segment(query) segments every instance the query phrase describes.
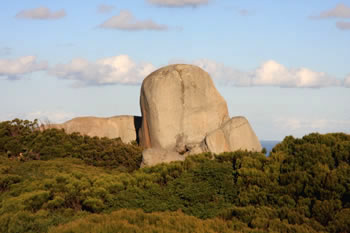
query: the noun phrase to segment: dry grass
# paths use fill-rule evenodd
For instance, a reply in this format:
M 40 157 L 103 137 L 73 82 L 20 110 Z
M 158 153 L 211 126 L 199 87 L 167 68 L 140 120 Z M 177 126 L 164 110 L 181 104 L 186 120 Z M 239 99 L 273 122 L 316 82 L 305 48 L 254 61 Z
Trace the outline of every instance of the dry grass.
M 214 219 L 202 220 L 192 216 L 187 216 L 180 211 L 174 212 L 165 212 L 145 213 L 141 210 L 130 210 L 122 209 L 124 210 L 117 211 L 110 214 L 94 214 L 60 226 L 53 228 L 48 232 L 53 233 L 88 233 L 105 233 L 120 232 L 124 233 L 139 232 L 151 233 L 160 232 L 176 233 L 174 232 L 190 233 L 194 232 L 199 233 L 213 233 L 215 232 L 230 233 L 234 232 L 230 223 L 216 218 Z

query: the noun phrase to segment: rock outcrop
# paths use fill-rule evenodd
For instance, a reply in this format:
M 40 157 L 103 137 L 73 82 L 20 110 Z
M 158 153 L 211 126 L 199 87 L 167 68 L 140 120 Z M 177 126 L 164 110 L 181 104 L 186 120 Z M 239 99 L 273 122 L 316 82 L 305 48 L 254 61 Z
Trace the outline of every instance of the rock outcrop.
M 143 81 L 141 89 L 140 102 L 142 117 L 142 125 L 139 133 L 140 143 L 144 148 L 142 166 L 150 166 L 165 162 L 183 160 L 188 155 L 205 152 L 221 153 L 238 150 L 261 151 L 261 145 L 257 138 L 248 121 L 243 117 L 235 117 L 230 120 L 226 102 L 216 89 L 208 73 L 198 67 L 190 65 L 171 65 L 162 68 L 152 73 Z
M 241 150 L 255 151 L 260 152 L 262 149 L 261 145 L 258 139 L 250 125 L 248 121 L 245 117 L 233 117 L 219 128 L 208 134 L 205 138 L 205 144 L 207 147 L 207 151 L 209 151 L 217 154 L 221 153 L 226 152 Z
M 216 89 L 212 80 L 208 73 L 196 66 L 190 65 L 178 64 L 167 66 L 155 71 L 145 78 L 142 84 L 140 96 L 140 104 L 142 117 L 128 116 L 119 116 L 107 118 L 87 117 L 78 117 L 62 124 L 50 125 L 45 127 L 64 129 L 68 133 L 78 132 L 84 135 L 112 138 L 120 137 L 125 144 L 135 140 L 144 148 L 141 167 L 152 166 L 161 163 L 183 160 L 189 155 L 205 152 L 220 153 L 238 150 L 261 151 L 261 145 L 247 119 L 243 117 L 234 117 L 230 119 L 226 102 Z
M 78 132 L 83 135 L 87 135 L 92 137 L 96 136 L 98 137 L 117 138 L 119 137 L 125 143 L 129 143 L 132 141 L 138 141 L 138 137 L 137 133 L 141 125 L 141 117 L 135 116 L 117 116 L 113 117 L 106 118 L 90 117 L 78 117 L 61 124 L 53 124 L 45 125 L 45 128 L 51 128 L 64 129 L 68 133 Z
M 185 153 L 191 145 L 200 143 L 208 133 L 218 128 L 229 119 L 229 116 L 226 102 L 216 89 L 208 73 L 198 67 L 190 65 L 171 65 L 160 69 L 150 74 L 142 83 L 140 101 L 142 116 L 142 125 L 140 133 L 140 142 L 143 147 L 148 148 L 162 148 L 169 151 L 175 151 L 179 153 Z

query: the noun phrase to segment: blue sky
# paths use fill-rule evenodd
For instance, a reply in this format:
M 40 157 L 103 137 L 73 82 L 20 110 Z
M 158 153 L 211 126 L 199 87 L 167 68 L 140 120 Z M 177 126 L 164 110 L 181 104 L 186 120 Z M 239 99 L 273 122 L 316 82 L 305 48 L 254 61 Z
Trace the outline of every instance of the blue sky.
M 61 122 L 76 116 L 107 116 L 127 114 L 140 115 L 139 98 L 140 85 L 144 77 L 152 71 L 162 66 L 178 62 L 198 65 L 210 73 L 218 89 L 227 101 L 231 116 L 243 115 L 247 117 L 260 139 L 281 139 L 289 134 L 299 137 L 311 132 L 350 132 L 350 1 L 313 0 L 259 1 L 241 0 L 183 0 L 83 1 L 14 0 L 3 3 L 0 18 L 0 120 L 8 120 L 16 117 L 32 119 L 39 118 L 43 121 Z

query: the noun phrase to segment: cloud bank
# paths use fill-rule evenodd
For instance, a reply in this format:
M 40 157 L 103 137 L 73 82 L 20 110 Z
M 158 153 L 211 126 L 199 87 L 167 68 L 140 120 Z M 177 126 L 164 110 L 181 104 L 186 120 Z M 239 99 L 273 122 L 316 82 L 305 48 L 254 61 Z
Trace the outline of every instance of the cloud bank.
M 192 62 L 172 61 L 168 64 L 183 63 L 187 63 L 196 65 L 207 71 L 218 84 L 228 85 L 240 87 L 261 86 L 266 86 L 288 88 L 320 88 L 338 86 L 345 86 L 350 87 L 350 77 L 343 81 L 335 78 L 323 72 L 319 72 L 306 68 L 301 68 L 291 69 L 273 60 L 267 61 L 260 65 L 257 69 L 250 71 L 242 71 L 208 59 L 200 59 Z M 66 64 L 60 64 L 55 66 L 48 72 L 52 75 L 62 79 L 75 81 L 75 86 L 109 85 L 116 84 L 127 84 L 132 85 L 137 84 L 141 84 L 144 78 L 158 68 L 149 62 L 138 63 L 134 61 L 127 55 L 120 55 L 112 57 L 105 58 L 92 62 L 82 58 L 77 58 Z
M 253 71 L 247 72 L 243 72 L 210 60 L 203 59 L 201 60 L 194 61 L 193 64 L 197 65 L 207 71 L 213 78 L 226 85 L 241 86 L 274 86 L 279 87 L 302 88 L 318 88 L 342 85 L 340 81 L 330 76 L 323 72 L 319 72 L 313 71 L 307 68 L 290 69 L 272 60 L 263 63 L 260 67 Z
M 120 11 L 119 15 L 114 16 L 104 22 L 99 26 L 100 28 L 111 29 L 127 30 L 131 31 L 144 30 L 154 30 L 161 31 L 166 30 L 169 28 L 165 25 L 161 25 L 156 23 L 150 19 L 145 20 L 141 20 L 135 19 L 135 18 L 131 12 L 126 10 L 121 10 L 123 11 Z
M 89 61 L 81 58 L 73 59 L 70 63 L 57 65 L 49 71 L 50 74 L 59 78 L 62 79 L 75 81 L 74 86 L 78 87 L 100 85 L 123 84 L 140 84 L 146 76 L 156 69 L 151 63 L 137 63 L 128 56 L 126 54 L 112 57 L 100 59 L 94 62 Z
M 209 3 L 209 0 L 147 0 L 148 3 L 154 5 L 162 7 L 197 7 L 201 5 L 205 5 Z
M 58 78 L 68 80 L 74 81 L 74 86 L 85 86 L 123 84 L 133 85 L 142 83 L 143 79 L 152 72 L 158 68 L 149 62 L 136 62 L 127 55 L 119 55 L 100 59 L 92 62 L 82 58 L 76 58 L 65 64 L 58 64 L 51 68 L 48 68 L 47 62 L 37 62 L 36 56 L 25 56 L 14 59 L 0 59 L 0 76 L 4 76 L 11 80 L 19 79 L 23 75 L 29 74 L 38 71 L 47 70 L 49 74 Z M 273 60 L 267 61 L 262 64 L 256 69 L 252 71 L 242 71 L 208 59 L 200 59 L 189 63 L 199 66 L 206 71 L 220 84 L 240 87 L 259 86 L 267 86 L 289 88 L 318 88 L 338 86 L 350 87 L 350 75 L 342 81 L 331 76 L 326 73 L 314 71 L 307 68 L 301 68 L 291 69 Z M 169 64 L 178 63 L 187 63 L 182 61 L 174 61 Z
M 46 7 L 40 7 L 32 9 L 24 10 L 23 10 L 18 13 L 17 12 L 16 18 L 25 19 L 47 20 L 51 20 L 58 19 L 62 18 L 66 16 L 66 13 L 64 9 L 59 10 L 55 12 Z
M 47 62 L 42 62 L 38 63 L 35 56 L 25 56 L 15 59 L 0 59 L 0 76 L 4 76 L 8 78 L 9 79 L 15 80 L 19 78 L 20 76 L 38 71 L 44 70 L 48 68 Z

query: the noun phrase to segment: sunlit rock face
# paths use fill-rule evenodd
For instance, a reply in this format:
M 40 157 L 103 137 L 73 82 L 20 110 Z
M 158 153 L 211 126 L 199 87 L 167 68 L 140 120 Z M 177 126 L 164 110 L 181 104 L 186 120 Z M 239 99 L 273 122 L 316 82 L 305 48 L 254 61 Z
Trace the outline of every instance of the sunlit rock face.
M 185 152 L 186 145 L 196 144 L 201 142 L 208 132 L 216 129 L 229 119 L 228 111 L 226 102 L 216 89 L 209 75 L 204 71 L 198 67 L 190 65 L 172 65 L 160 69 L 152 73 L 143 81 L 140 100 L 142 116 L 143 116 L 140 138 L 141 145 L 147 148 L 162 148 L 175 151 L 181 153 Z
M 94 137 L 95 136 L 99 137 L 116 138 L 120 138 L 124 143 L 128 143 L 138 140 L 137 136 L 137 132 L 141 125 L 141 117 L 135 116 L 117 116 L 113 117 L 104 118 L 94 117 L 78 117 L 61 124 L 49 124 L 44 127 L 47 128 L 51 128 L 64 129 L 66 133 L 78 132 L 83 135 Z
M 90 117 L 81 117 L 75 118 L 62 124 L 51 124 L 43 127 L 48 128 L 54 128 L 63 129 L 68 133 L 78 132 L 84 135 L 112 138 L 120 138 L 125 143 L 136 141 L 144 148 L 143 155 L 142 167 L 175 161 L 182 161 L 189 155 L 205 152 L 220 153 L 238 150 L 261 151 L 261 145 L 246 117 L 234 117 L 230 119 L 226 102 L 217 90 L 209 74 L 197 66 L 180 64 L 167 66 L 155 71 L 146 77 L 142 84 L 140 96 L 140 104 L 142 117 L 132 116 L 118 116 L 106 118 Z
M 240 149 L 244 149 L 256 151 L 260 151 L 261 147 L 260 143 L 248 122 L 245 118 L 234 118 L 230 119 L 226 102 L 217 90 L 209 74 L 200 68 L 192 65 L 184 65 L 180 64 L 167 66 L 155 71 L 145 78 L 142 84 L 140 98 L 140 104 L 142 115 L 142 125 L 139 132 L 140 144 L 145 148 L 153 148 L 162 149 L 164 156 L 160 156 L 158 152 L 152 155 L 152 151 L 148 150 L 144 156 L 147 156 L 147 161 L 153 161 L 143 165 L 153 165 L 161 162 L 165 159 L 155 159 L 158 157 L 170 157 L 165 155 L 175 151 L 184 157 L 190 154 L 205 152 L 211 152 L 218 153 Z M 178 156 L 169 156 L 176 160 L 180 160 Z M 166 154 L 163 150 L 170 152 Z M 153 156 L 154 158 L 148 159 Z
M 208 151 L 218 154 L 220 153 L 241 150 L 256 151 L 260 152 L 262 149 L 261 145 L 258 139 L 248 121 L 245 117 L 232 117 L 229 121 L 225 122 L 222 126 L 210 133 L 205 137 L 205 143 Z

